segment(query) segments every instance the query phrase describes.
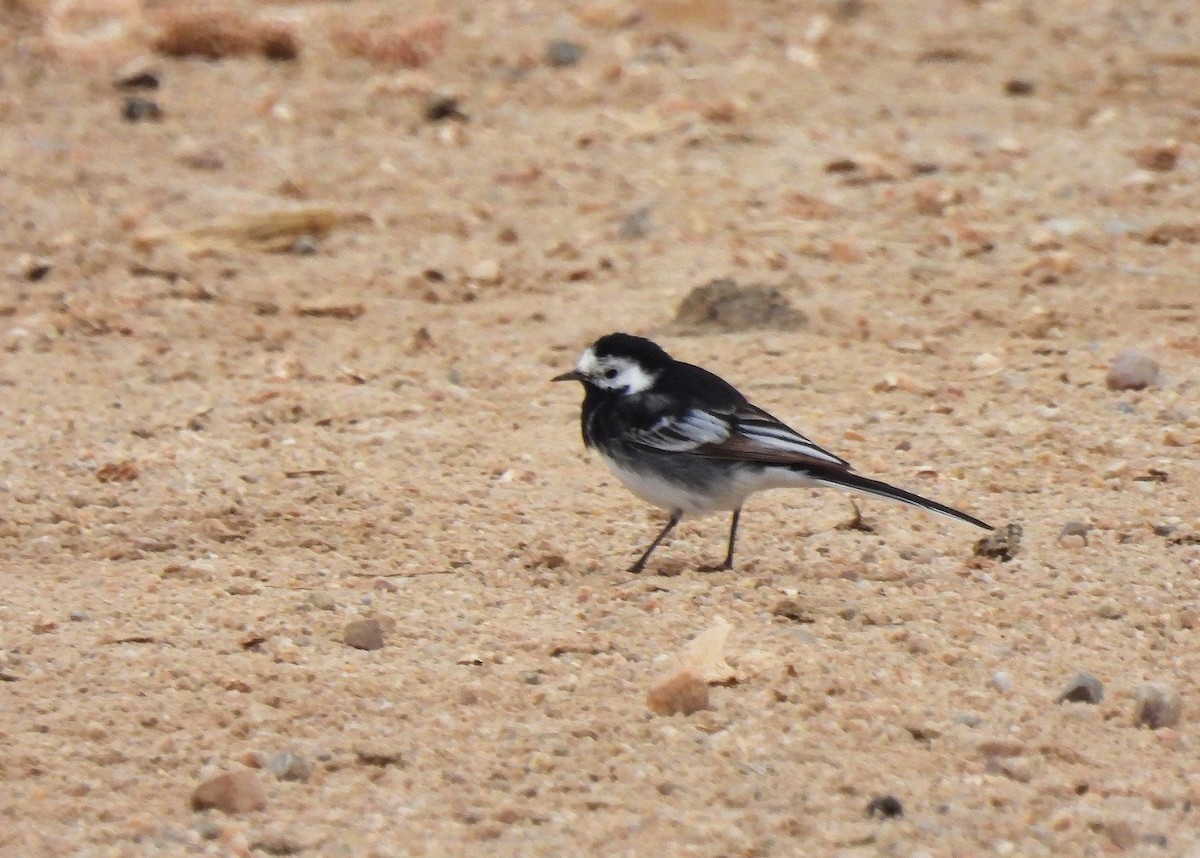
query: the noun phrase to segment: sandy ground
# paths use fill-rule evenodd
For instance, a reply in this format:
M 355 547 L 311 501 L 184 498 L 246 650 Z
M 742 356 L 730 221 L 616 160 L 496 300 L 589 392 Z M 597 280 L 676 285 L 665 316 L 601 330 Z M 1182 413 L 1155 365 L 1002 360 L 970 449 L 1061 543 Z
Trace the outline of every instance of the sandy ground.
M 1200 11 L 1190 2 L 341 2 L 246 8 L 298 28 L 300 58 L 286 61 L 157 57 L 146 45 L 110 58 L 54 54 L 35 16 L 0 3 L 0 854 L 45 855 L 1200 855 Z M 714 369 L 860 469 L 1008 525 L 1025 539 L 1010 562 L 972 555 L 978 530 L 880 501 L 863 501 L 870 532 L 839 527 L 852 517 L 845 496 L 803 490 L 759 496 L 746 507 L 736 572 L 705 574 L 722 557 L 723 518 L 687 523 L 638 579 L 622 572 L 654 533 L 662 516 L 628 494 L 582 449 L 576 389 L 547 382 L 598 335 L 620 329 L 656 337 L 678 356 Z M 780 330 L 680 330 L 673 318 L 686 294 L 717 277 L 776 286 L 805 317 Z M 724 619 L 733 679 L 709 689 L 709 710 L 660 717 L 646 705 L 691 640 Z M 361 214 L 282 252 L 170 232 L 242 215 L 298 209 Z M 336 33 L 363 27 L 416 27 L 420 69 L 354 56 Z M 266 807 L 244 813 L 192 809 L 193 789 L 219 773 L 252 768 Z M 159 121 L 126 122 L 117 68 L 140 51 L 161 84 Z M 1127 347 L 1153 354 L 1162 382 L 1144 391 L 1110 391 L 1110 360 Z M 1136 690 L 1146 681 L 1182 696 L 1182 719 L 1158 730 L 1136 725 Z M 1056 702 L 1080 670 L 1106 689 L 1099 704 Z M 348 646 L 345 627 L 377 620 L 385 645 Z M 551 39 L 583 49 L 568 66 L 544 59 Z M 438 94 L 456 97 L 460 117 L 425 119 Z M 900 817 L 867 815 L 868 802 L 890 794 Z

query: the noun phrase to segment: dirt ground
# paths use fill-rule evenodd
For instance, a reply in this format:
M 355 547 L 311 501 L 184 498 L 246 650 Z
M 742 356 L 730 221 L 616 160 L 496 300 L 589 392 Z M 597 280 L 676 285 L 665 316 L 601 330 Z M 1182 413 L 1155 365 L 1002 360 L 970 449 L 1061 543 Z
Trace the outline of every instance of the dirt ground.
M 151 5 L 137 28 L 114 1 L 79 44 L 51 30 L 38 2 L 0 1 L 0 394 L 3 404 L 0 486 L 0 855 L 298 854 L 319 856 L 486 855 L 1200 855 L 1200 463 L 1200 209 L 1200 9 L 1190 0 L 1033 3 L 1016 0 L 754 0 L 323 2 L 238 6 L 232 26 L 290 33 L 292 51 L 216 40 L 215 61 L 163 40 L 170 4 Z M 845 528 L 853 509 L 837 492 L 773 492 L 747 504 L 735 572 L 699 572 L 723 555 L 726 519 L 689 521 L 638 578 L 623 572 L 664 519 L 625 491 L 579 443 L 577 388 L 549 383 L 597 336 L 618 329 L 655 337 L 679 357 L 708 366 L 860 469 L 1024 532 L 1011 560 L 974 555 L 978 530 L 883 501 L 860 501 L 867 529 Z M 708 710 L 664 716 L 650 710 L 647 693 L 686 661 L 688 642 L 726 621 L 728 676 L 708 689 Z M 795 312 L 716 327 L 675 322 L 689 292 L 717 278 L 776 287 Z M 246 811 L 193 810 L 193 791 L 209 777 L 251 769 Z M 1108 366 L 1126 348 L 1149 353 L 1162 369 L 1146 390 L 1110 390 Z M 1165 694 L 1163 725 L 1138 724 L 1137 693 L 1148 682 Z M 1104 683 L 1102 702 L 1058 702 L 1079 671 Z M 377 620 L 383 648 L 348 646 L 347 625 Z M 293 213 L 278 236 L 235 219 Z M 114 87 L 140 70 L 157 76 L 157 90 Z M 890 794 L 903 813 L 868 815 L 868 804 Z

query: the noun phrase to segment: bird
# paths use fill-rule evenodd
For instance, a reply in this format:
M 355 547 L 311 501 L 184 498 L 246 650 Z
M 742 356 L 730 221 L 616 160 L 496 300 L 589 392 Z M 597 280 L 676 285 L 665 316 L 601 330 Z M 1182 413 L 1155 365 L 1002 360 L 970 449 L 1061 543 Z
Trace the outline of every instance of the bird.
M 670 519 L 628 571 L 633 575 L 643 571 L 652 553 L 684 517 L 698 517 L 724 511 L 732 513 L 725 560 L 712 570 L 732 570 L 741 509 L 748 496 L 763 490 L 788 487 L 830 487 L 892 500 L 989 530 L 995 529 L 980 519 L 936 501 L 856 472 L 847 461 L 828 451 L 756 405 L 730 383 L 706 369 L 672 358 L 661 346 L 643 337 L 617 332 L 602 336 L 584 351 L 573 369 L 553 377 L 552 382 L 579 381 L 584 389 L 580 421 L 584 447 L 596 450 L 610 470 L 635 496 L 667 512 Z

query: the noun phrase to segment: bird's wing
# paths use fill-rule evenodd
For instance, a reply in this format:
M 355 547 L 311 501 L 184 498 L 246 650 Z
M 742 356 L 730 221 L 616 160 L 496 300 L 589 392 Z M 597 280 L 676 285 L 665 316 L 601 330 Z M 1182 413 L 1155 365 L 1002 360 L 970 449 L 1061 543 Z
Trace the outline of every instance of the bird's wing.
M 712 458 L 782 465 L 813 465 L 849 469 L 849 463 L 820 447 L 766 412 L 748 403 L 740 403 L 732 406 L 715 409 L 691 408 L 678 415 L 663 416 L 646 428 L 633 432 L 635 443 L 666 452 L 687 453 Z

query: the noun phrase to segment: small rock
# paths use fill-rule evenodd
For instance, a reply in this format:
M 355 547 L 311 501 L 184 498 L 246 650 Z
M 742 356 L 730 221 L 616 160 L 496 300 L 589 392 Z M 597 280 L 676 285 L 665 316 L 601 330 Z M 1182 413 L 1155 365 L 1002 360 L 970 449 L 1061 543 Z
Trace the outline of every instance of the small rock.
M 1060 544 L 1065 537 L 1075 536 L 1081 538 L 1084 545 L 1087 545 L 1087 534 L 1093 529 L 1092 525 L 1084 522 L 1074 521 L 1069 521 L 1064 525 L 1060 531 L 1059 538 Z
M 1097 608 L 1097 613 L 1101 618 L 1108 619 L 1118 619 L 1124 616 L 1125 611 L 1115 599 L 1107 598 L 1100 603 Z
M 1009 673 L 1001 670 L 993 673 L 989 680 L 989 684 L 997 691 L 1003 694 L 1011 692 L 1013 688 L 1013 681 Z
M 1140 390 L 1159 383 L 1161 369 L 1158 362 L 1148 354 L 1130 348 L 1118 354 L 1111 363 L 1106 376 L 1106 386 L 1111 390 Z
M 1059 543 L 1061 547 L 1071 550 L 1077 550 L 1086 547 L 1087 543 L 1086 538 L 1078 534 L 1068 534 L 1059 538 Z
M 1114 846 L 1121 850 L 1128 850 L 1137 844 L 1139 839 L 1131 823 L 1126 819 L 1107 821 L 1103 826 L 1105 832 Z
M 1104 700 L 1104 687 L 1100 680 L 1088 673 L 1080 672 L 1071 682 L 1058 697 L 1057 702 L 1061 704 L 1065 702 L 1080 702 L 1096 705 Z
M 653 230 L 652 212 L 650 206 L 640 206 L 625 216 L 618 230 L 618 237 L 623 240 L 637 240 L 646 238 Z
M 445 95 L 438 95 L 431 98 L 427 103 L 423 112 L 424 118 L 431 122 L 440 122 L 449 120 L 464 122 L 470 118 L 461 110 L 459 99 L 453 96 Z
M 1036 88 L 1034 82 L 1030 80 L 1021 78 L 1016 78 L 1006 81 L 1004 88 L 1006 94 L 1010 96 L 1028 96 L 1033 94 Z
M 654 713 L 665 716 L 680 714 L 689 715 L 709 708 L 709 695 L 708 684 L 692 669 L 684 669 L 666 678 L 651 689 L 647 697 L 647 704 Z
M 315 236 L 306 234 L 299 236 L 294 240 L 289 248 L 289 252 L 295 255 L 315 255 L 319 249 Z
M 381 627 L 378 621 L 373 619 L 349 622 L 344 628 L 344 640 L 347 646 L 363 650 L 372 651 L 381 649 L 384 645 L 384 641 Z
M 681 303 L 676 312 L 675 325 L 685 329 L 705 329 L 725 331 L 738 331 L 756 329 L 788 330 L 803 327 L 808 321 L 804 313 L 795 308 L 780 288 L 774 286 L 758 285 L 740 286 L 730 278 L 719 278 L 692 290 Z
M 798 623 L 810 623 L 814 622 L 813 618 L 808 614 L 796 600 L 792 599 L 785 599 L 777 603 L 772 610 L 772 614 Z
M 114 86 L 119 89 L 136 89 L 155 90 L 159 88 L 160 82 L 158 75 L 137 62 L 137 64 L 132 64 L 120 73 L 114 82 Z
M 1177 140 L 1171 139 L 1158 144 L 1151 144 L 1134 150 L 1131 154 L 1136 164 L 1143 169 L 1161 172 L 1173 170 L 1178 163 L 1181 147 Z
M 883 795 L 873 798 L 868 804 L 866 810 L 868 817 L 896 818 L 903 815 L 903 806 L 899 799 L 891 795 Z
M 265 764 L 265 768 L 282 781 L 307 782 L 313 773 L 313 764 L 301 754 L 291 751 L 281 751 L 272 756 Z
M 1003 563 L 1011 560 L 1018 551 L 1023 532 L 1021 525 L 1015 523 L 1011 523 L 978 540 L 973 549 L 973 555 L 1000 559 Z
M 122 117 L 129 122 L 154 121 L 162 121 L 164 112 L 154 100 L 138 96 L 128 96 L 125 101 L 122 110 Z
M 490 284 L 495 284 L 500 282 L 502 278 L 502 273 L 500 265 L 498 261 L 494 259 L 487 259 L 479 262 L 472 266 L 468 273 L 468 278 L 479 283 Z
M 213 808 L 230 814 L 252 812 L 266 807 L 266 796 L 256 772 L 246 769 L 237 771 L 224 773 L 208 780 L 198 786 L 193 793 L 191 803 L 194 810 Z
M 569 40 L 555 39 L 547 44 L 544 54 L 544 59 L 547 65 L 557 68 L 573 66 L 579 63 L 583 56 L 584 50 L 579 44 Z
M 361 764 L 384 768 L 391 766 L 404 767 L 405 763 L 402 752 L 394 747 L 381 745 L 372 745 L 356 749 L 356 757 Z
M 307 600 L 310 605 L 320 610 L 332 611 L 337 608 L 337 602 L 333 595 L 325 591 L 315 591 L 310 593 Z
M 1155 730 L 1165 727 L 1174 727 L 1181 718 L 1182 704 L 1180 695 L 1172 689 L 1158 684 L 1147 683 L 1140 686 L 1136 691 L 1135 722 L 1139 726 L 1143 725 Z
M 989 352 L 985 352 L 980 354 L 973 359 L 972 364 L 974 369 L 986 372 L 992 372 L 1002 368 L 1002 361 L 995 355 Z

